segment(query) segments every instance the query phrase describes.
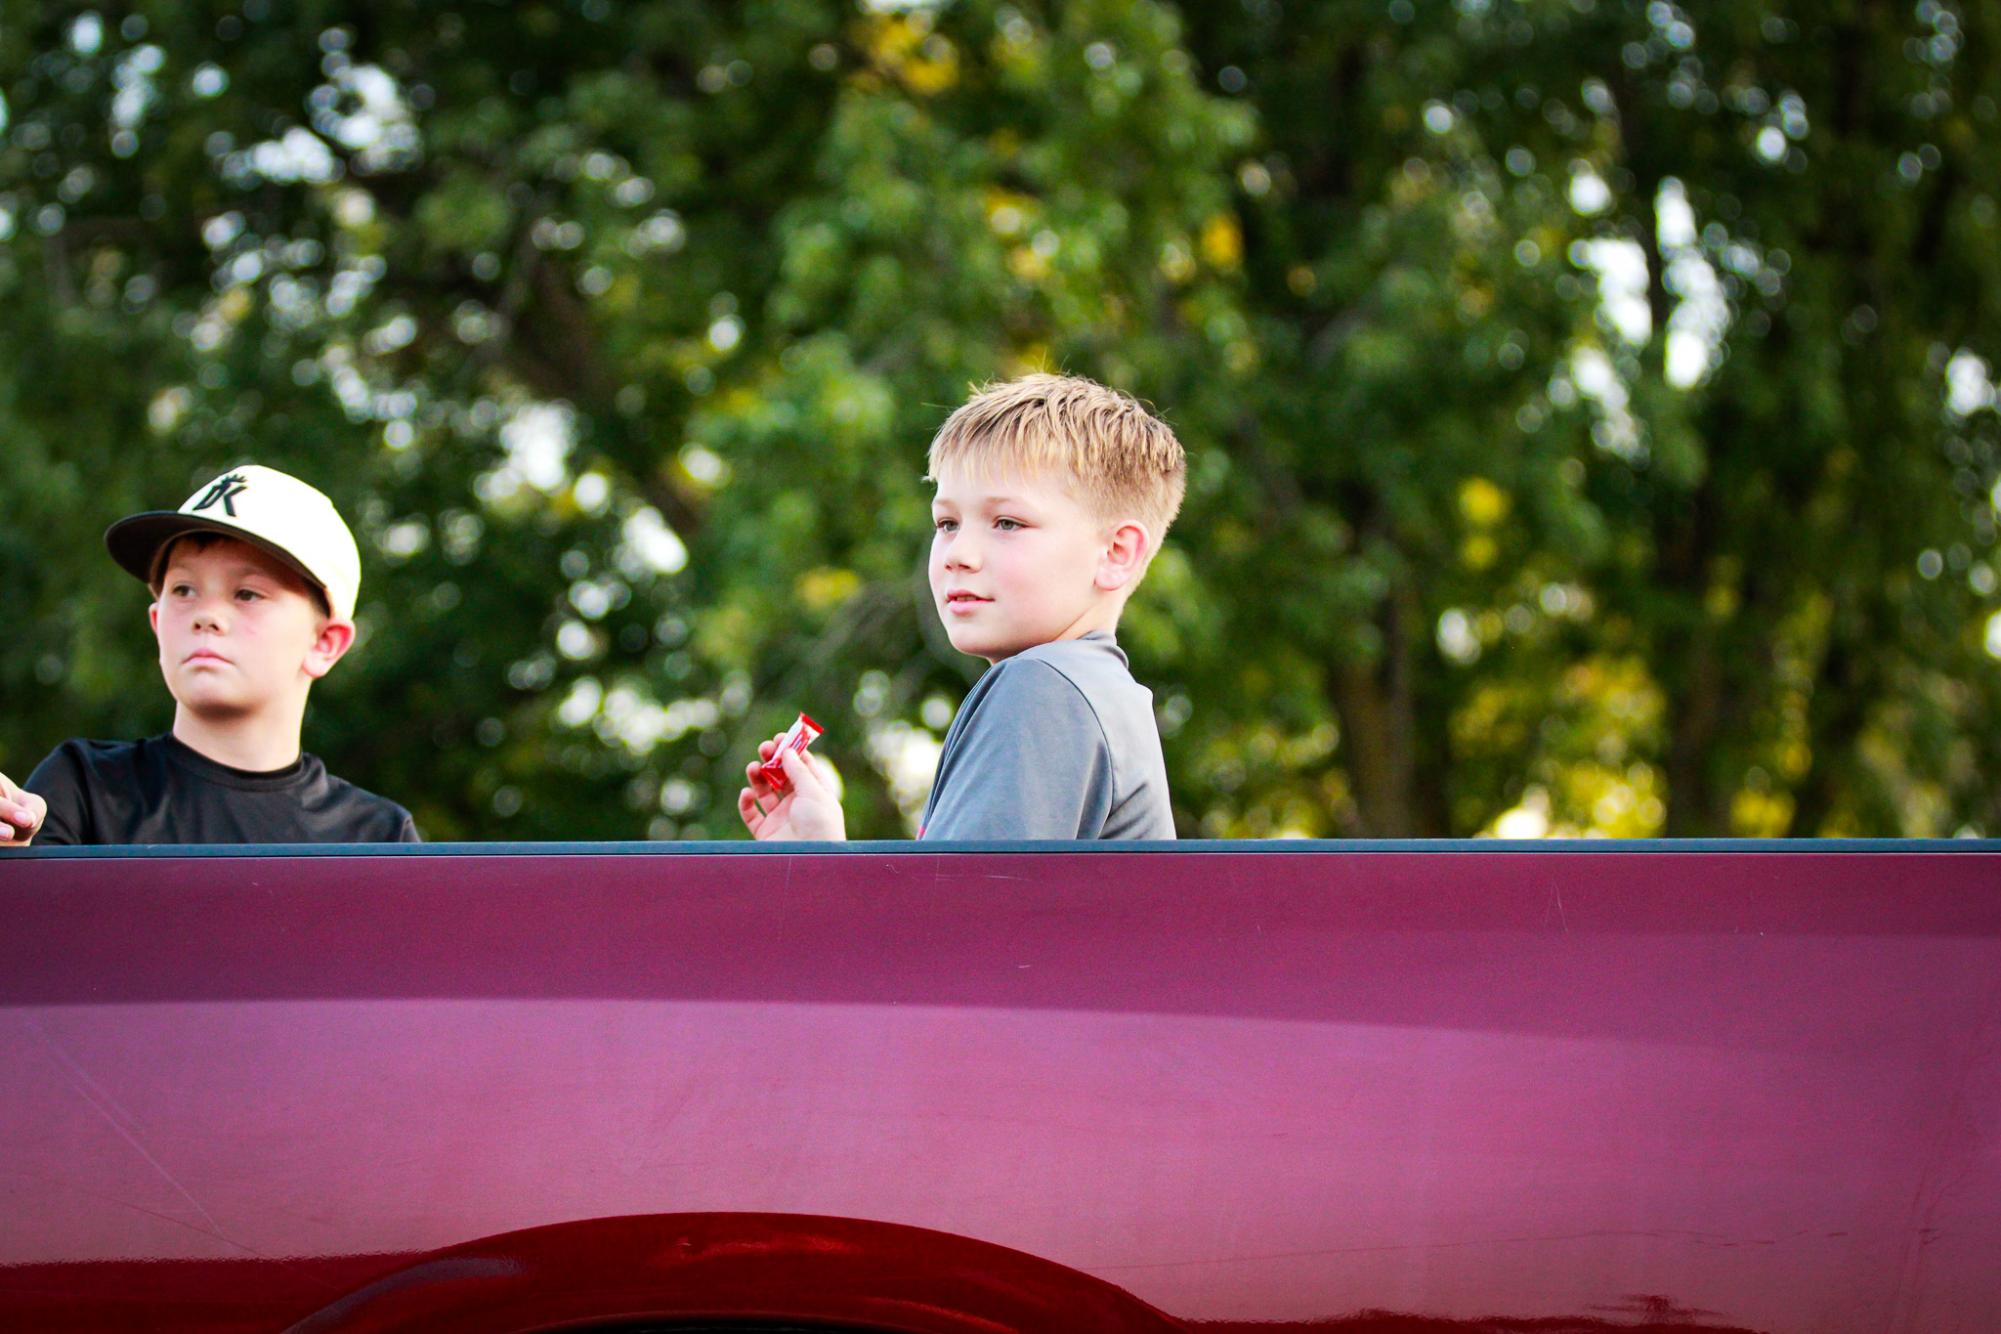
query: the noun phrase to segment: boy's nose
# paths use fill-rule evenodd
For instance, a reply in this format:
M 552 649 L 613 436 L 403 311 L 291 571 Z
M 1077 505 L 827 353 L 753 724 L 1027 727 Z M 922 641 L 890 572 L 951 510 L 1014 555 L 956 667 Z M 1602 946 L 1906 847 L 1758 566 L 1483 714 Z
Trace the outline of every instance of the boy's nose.
M 976 568 L 978 563 L 978 551 L 976 543 L 968 539 L 963 533 L 955 536 L 948 542 L 945 553 L 945 563 L 948 568 L 961 569 Z

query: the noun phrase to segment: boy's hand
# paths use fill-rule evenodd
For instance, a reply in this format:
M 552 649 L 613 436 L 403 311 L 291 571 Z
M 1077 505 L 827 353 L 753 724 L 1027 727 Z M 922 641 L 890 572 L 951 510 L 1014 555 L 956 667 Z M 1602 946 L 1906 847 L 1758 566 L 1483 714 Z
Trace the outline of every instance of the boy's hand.
M 27 846 L 39 830 L 46 816 L 47 804 L 42 797 L 20 788 L 0 773 L 0 848 Z
M 812 757 L 787 748 L 780 760 L 791 789 L 779 794 L 759 772 L 760 766 L 778 752 L 783 733 L 759 744 L 759 760 L 746 765 L 747 786 L 739 792 L 739 813 L 750 831 L 757 840 L 845 841 L 844 815 L 833 788 Z

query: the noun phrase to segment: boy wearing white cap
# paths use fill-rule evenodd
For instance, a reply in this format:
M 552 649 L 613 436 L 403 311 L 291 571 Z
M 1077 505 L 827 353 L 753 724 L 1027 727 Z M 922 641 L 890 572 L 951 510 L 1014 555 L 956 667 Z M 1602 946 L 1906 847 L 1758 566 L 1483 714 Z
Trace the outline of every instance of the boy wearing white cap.
M 326 495 L 285 473 L 252 464 L 226 472 L 197 491 L 178 511 L 142 513 L 114 523 L 104 536 L 112 557 L 155 594 L 148 614 L 159 645 L 161 670 L 177 707 L 169 734 L 135 742 L 66 741 L 37 767 L 21 790 L 0 774 L 0 847 L 29 844 L 416 842 L 414 823 L 404 808 L 333 776 L 299 745 L 308 691 L 351 647 L 361 564 L 353 537 Z

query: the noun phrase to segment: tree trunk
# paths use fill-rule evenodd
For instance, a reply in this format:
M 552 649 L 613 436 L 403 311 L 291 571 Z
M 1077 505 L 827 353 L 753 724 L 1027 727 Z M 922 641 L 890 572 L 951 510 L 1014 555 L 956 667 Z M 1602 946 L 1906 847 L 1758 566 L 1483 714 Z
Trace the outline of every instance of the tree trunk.
M 1666 761 L 1665 834 L 1672 838 L 1725 836 L 1730 832 L 1727 809 L 1711 773 L 1712 750 L 1718 738 L 1723 686 L 1713 627 L 1703 624 L 1685 648 L 1681 683 L 1667 692 L 1667 711 L 1670 736 Z
M 1421 799 L 1417 787 L 1417 732 L 1412 660 L 1421 632 L 1421 610 L 1406 577 L 1397 577 L 1377 619 L 1383 648 L 1376 661 L 1352 660 L 1337 665 L 1332 673 L 1331 694 L 1341 724 L 1343 757 L 1356 802 L 1355 836 L 1376 838 L 1440 836 L 1447 832 L 1432 819 L 1442 804 Z

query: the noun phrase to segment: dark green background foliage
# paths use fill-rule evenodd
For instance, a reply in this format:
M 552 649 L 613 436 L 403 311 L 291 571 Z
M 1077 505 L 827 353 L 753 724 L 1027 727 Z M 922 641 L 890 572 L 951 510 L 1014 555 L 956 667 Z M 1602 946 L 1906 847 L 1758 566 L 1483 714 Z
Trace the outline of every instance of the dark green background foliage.
M 156 4 L 102 10 L 14 1 L 0 26 L 0 575 L 0 769 L 18 778 L 63 736 L 151 734 L 171 716 L 143 622 L 144 595 L 102 553 L 102 526 L 248 459 L 296 470 L 335 496 L 365 547 L 361 648 L 316 691 L 306 741 L 340 772 L 408 803 L 431 838 L 736 837 L 733 797 L 751 747 L 804 706 L 827 724 L 855 835 L 902 834 L 927 750 L 979 666 L 946 646 L 923 591 L 925 442 L 971 384 L 1045 365 L 1099 377 L 1159 404 L 1192 453 L 1190 499 L 1121 636 L 1159 704 L 1185 834 L 1466 834 L 1493 827 L 1624 833 L 2001 834 L 1994 367 L 2001 358 L 2001 8 L 1992 3 L 1732 5 L 1696 13 L 1656 0 L 942 4 L 853 9 L 815 0 Z

